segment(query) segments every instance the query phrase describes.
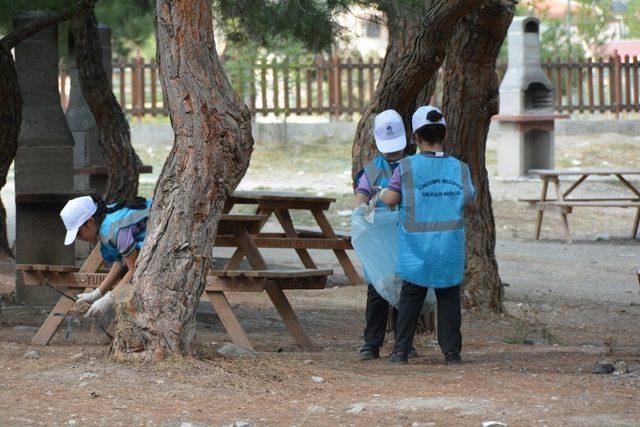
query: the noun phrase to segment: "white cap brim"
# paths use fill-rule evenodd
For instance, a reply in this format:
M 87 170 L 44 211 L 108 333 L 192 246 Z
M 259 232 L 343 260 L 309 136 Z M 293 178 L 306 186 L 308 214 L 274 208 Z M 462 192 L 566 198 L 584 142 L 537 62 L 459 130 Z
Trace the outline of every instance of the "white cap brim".
M 405 134 L 395 138 L 389 139 L 380 140 L 376 138 L 376 145 L 378 149 L 381 153 L 391 153 L 399 151 L 405 148 L 407 143 Z
M 66 245 L 71 245 L 75 240 L 79 229 L 73 229 L 71 230 L 67 230 L 67 231 L 64 243 Z

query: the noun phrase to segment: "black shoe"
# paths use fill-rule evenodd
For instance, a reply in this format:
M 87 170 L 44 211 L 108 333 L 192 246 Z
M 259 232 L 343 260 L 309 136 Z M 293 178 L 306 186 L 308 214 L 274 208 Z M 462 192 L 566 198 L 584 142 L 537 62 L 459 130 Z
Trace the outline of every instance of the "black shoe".
M 452 364 L 460 364 L 462 361 L 460 354 L 455 352 L 450 352 L 445 355 L 445 364 L 449 365 Z
M 408 354 L 404 352 L 398 351 L 399 352 L 393 351 L 389 356 L 388 360 L 390 363 L 407 364 L 408 360 Z
M 414 358 L 419 357 L 419 355 L 416 349 L 412 346 L 409 352 L 408 357 L 410 358 Z
M 371 360 L 379 358 L 379 349 L 377 348 L 366 347 L 362 347 L 358 354 L 359 360 L 364 361 Z

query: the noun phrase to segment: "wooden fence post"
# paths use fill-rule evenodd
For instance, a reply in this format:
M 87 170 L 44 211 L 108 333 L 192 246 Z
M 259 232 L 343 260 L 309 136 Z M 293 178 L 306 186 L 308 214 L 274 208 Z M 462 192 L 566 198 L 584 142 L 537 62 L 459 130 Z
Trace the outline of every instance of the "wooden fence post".
M 323 55 L 318 54 L 315 61 L 316 67 L 316 74 L 317 96 L 317 111 L 321 114 L 323 111 L 323 82 L 324 64 Z
M 335 121 L 339 120 L 341 112 L 342 103 L 341 82 L 341 69 L 340 60 L 338 55 L 334 54 L 331 59 L 331 72 L 333 76 L 333 86 L 332 90 L 333 94 L 332 117 Z
M 615 85 L 614 89 L 615 105 L 615 111 L 616 119 L 619 119 L 620 115 L 621 93 L 621 75 L 620 56 L 617 50 L 614 50 L 614 77 L 613 81 Z
M 134 67 L 132 71 L 132 93 L 133 109 L 132 113 L 140 122 L 143 114 L 143 98 L 144 88 L 142 87 L 143 83 L 143 61 L 139 53 L 135 59 L 134 63 Z

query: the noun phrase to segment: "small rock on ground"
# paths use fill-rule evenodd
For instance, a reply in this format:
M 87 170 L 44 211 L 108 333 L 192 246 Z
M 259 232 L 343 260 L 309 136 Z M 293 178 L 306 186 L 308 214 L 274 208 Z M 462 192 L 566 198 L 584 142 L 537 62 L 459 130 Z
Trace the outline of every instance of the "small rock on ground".
M 74 362 L 78 362 L 80 360 L 84 357 L 84 353 L 80 352 L 81 353 L 76 353 L 72 355 L 71 354 L 70 361 Z
M 607 363 L 596 363 L 593 368 L 593 373 L 598 374 L 609 374 L 613 373 L 615 369 L 614 365 Z
M 326 412 L 326 408 L 322 407 L 324 406 L 316 405 L 312 405 L 314 406 L 310 406 L 307 411 L 312 414 L 319 414 L 324 413 Z
M 40 354 L 38 351 L 34 350 L 29 350 L 31 351 L 27 351 L 24 356 L 25 359 L 39 359 L 41 355 Z
M 312 376 L 311 379 L 314 382 L 320 384 L 324 383 L 324 379 L 322 377 L 318 376 Z
M 229 357 L 241 357 L 256 358 L 259 356 L 254 352 L 231 343 L 226 343 L 216 351 L 220 354 Z
M 363 403 L 358 403 L 351 405 L 349 409 L 345 411 L 348 413 L 357 414 L 362 412 L 365 408 L 365 404 Z

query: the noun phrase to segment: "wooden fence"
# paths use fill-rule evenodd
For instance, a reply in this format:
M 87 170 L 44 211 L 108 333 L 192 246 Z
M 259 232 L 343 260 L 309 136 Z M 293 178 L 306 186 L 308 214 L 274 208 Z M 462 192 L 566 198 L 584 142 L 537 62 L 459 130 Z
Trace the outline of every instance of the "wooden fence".
M 343 60 L 335 56 L 328 58 L 317 56 L 313 61 L 271 60 L 257 63 L 254 68 L 243 68 L 231 63 L 225 64 L 230 79 L 239 96 L 244 100 L 253 115 L 330 115 L 335 118 L 363 113 L 372 98 L 382 67 L 382 60 L 377 61 L 347 58 Z M 640 112 L 639 93 L 639 65 L 637 57 L 615 57 L 583 60 L 559 59 L 543 63 L 542 67 L 555 87 L 555 110 L 559 113 L 619 114 L 623 112 Z M 113 69 L 113 86 L 116 96 L 126 112 L 136 117 L 167 114 L 163 101 L 157 65 L 138 58 L 128 63 L 116 64 Z M 500 63 L 496 70 L 499 80 L 504 76 L 506 64 Z M 442 96 L 440 83 L 432 101 L 439 105 Z

